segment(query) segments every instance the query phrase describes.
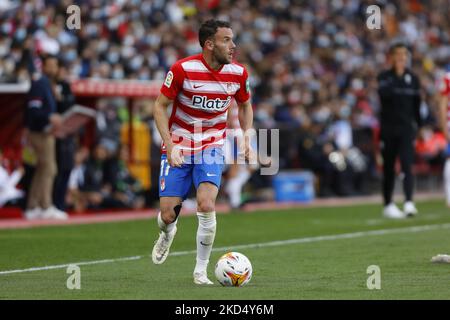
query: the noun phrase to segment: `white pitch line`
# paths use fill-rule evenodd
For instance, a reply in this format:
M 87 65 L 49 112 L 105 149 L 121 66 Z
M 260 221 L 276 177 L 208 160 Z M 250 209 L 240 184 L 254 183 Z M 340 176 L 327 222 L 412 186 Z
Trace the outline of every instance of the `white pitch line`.
M 223 247 L 216 247 L 211 251 L 222 251 L 268 247 L 317 242 L 356 238 L 368 236 L 373 236 L 403 233 L 413 233 L 443 229 L 450 229 L 450 223 L 445 223 L 447 224 L 427 225 L 399 228 L 385 229 L 348 233 L 332 235 L 299 238 L 250 244 L 238 245 Z M 100 260 L 88 261 L 40 267 L 35 267 L 23 269 L 0 271 L 0 275 L 49 270 L 66 268 L 71 265 L 91 265 L 111 263 L 125 261 L 139 260 L 147 256 L 132 256 L 130 257 L 126 257 Z M 178 251 L 170 253 L 170 256 L 182 256 L 196 253 L 196 250 L 188 250 L 186 251 Z
M 5 274 L 20 273 L 38 271 L 57 269 L 61 269 L 66 268 L 71 265 L 75 265 L 79 266 L 84 265 L 90 265 L 110 263 L 122 261 L 138 260 L 142 258 L 142 256 L 133 256 L 131 257 L 126 257 L 110 259 L 99 260 L 89 261 L 74 263 L 63 264 L 59 265 L 55 265 L 40 267 L 35 267 L 24 269 L 11 270 L 5 271 L 1 271 L 0 274 L 1 275 Z

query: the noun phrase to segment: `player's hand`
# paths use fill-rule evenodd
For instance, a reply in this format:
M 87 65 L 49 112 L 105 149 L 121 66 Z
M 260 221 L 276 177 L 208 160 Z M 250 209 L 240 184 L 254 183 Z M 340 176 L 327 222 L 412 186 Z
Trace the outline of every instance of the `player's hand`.
M 257 155 L 256 153 L 250 145 L 251 144 L 246 144 L 244 147 L 244 155 L 245 161 L 249 163 L 250 164 L 256 164 L 257 162 Z
M 182 154 L 182 151 L 178 146 L 174 145 L 170 145 L 168 146 L 167 147 L 167 159 L 171 167 L 181 167 L 184 162 L 184 158 Z
M 58 114 L 52 114 L 49 119 L 50 124 L 52 125 L 50 133 L 56 137 L 59 138 L 65 138 L 65 134 L 63 133 L 61 129 L 63 128 L 63 121 L 62 117 Z
M 53 127 L 58 128 L 60 128 L 62 125 L 62 117 L 60 115 L 55 113 L 56 114 L 51 114 L 49 120 Z

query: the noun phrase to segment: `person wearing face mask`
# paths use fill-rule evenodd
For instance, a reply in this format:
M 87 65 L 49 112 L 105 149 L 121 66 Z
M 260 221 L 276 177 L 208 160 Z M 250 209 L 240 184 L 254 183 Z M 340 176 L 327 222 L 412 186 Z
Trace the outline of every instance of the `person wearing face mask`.
M 55 155 L 55 133 L 61 128 L 62 122 L 62 118 L 57 112 L 57 103 L 55 97 L 55 88 L 58 71 L 58 59 L 54 56 L 49 55 L 43 58 L 43 74 L 35 77 L 32 82 L 28 96 L 28 100 L 25 115 L 26 136 L 36 156 L 36 165 L 28 195 L 25 217 L 30 220 L 43 219 L 67 219 L 67 215 L 64 211 L 59 210 L 53 205 L 52 196 L 54 179 L 57 171 Z
M 414 180 L 412 169 L 414 158 L 414 141 L 417 133 L 422 124 L 420 113 L 421 98 L 420 93 L 420 83 L 418 77 L 407 67 L 409 54 L 407 46 L 402 43 L 396 43 L 390 47 L 389 53 L 392 63 L 392 68 L 382 72 L 378 75 L 378 92 L 381 104 L 380 121 L 381 152 L 383 159 L 383 191 L 384 205 L 383 214 L 386 218 L 399 219 L 416 215 L 418 211 L 413 201 L 413 194 Z M 395 164 L 397 157 L 399 157 L 404 178 L 403 185 L 405 200 L 403 211 L 398 208 L 392 200 L 395 180 Z

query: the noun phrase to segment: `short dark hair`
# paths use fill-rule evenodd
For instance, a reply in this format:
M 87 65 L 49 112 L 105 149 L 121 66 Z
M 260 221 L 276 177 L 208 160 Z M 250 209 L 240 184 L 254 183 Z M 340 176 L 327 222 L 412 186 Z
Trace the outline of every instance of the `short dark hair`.
M 389 48 L 389 53 L 392 54 L 398 49 L 400 48 L 404 48 L 408 50 L 409 52 L 409 48 L 407 44 L 403 42 L 396 42 L 392 44 L 391 44 Z
M 210 19 L 210 20 L 205 21 L 201 26 L 199 30 L 199 42 L 202 49 L 206 41 L 207 40 L 212 37 L 216 34 L 218 28 L 228 28 L 232 29 L 230 23 L 226 21 Z
M 46 54 L 41 57 L 42 62 L 43 66 L 45 64 L 47 60 L 54 59 L 56 59 L 58 63 L 59 66 L 60 64 L 60 60 L 58 56 L 53 54 Z

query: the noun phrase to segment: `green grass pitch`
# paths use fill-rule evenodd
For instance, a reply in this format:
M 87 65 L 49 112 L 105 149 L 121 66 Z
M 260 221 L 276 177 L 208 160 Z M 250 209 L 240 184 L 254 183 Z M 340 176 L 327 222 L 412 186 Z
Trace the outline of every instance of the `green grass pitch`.
M 212 253 L 209 274 L 212 279 L 215 261 L 226 251 L 235 250 L 247 255 L 253 264 L 253 278 L 245 288 L 222 288 L 218 283 L 210 287 L 199 287 L 192 283 L 192 273 L 195 261 L 195 236 L 198 219 L 194 216 L 181 216 L 176 237 L 171 250 L 174 254 L 162 265 L 152 265 L 149 255 L 158 231 L 155 219 L 147 220 L 86 225 L 57 226 L 17 230 L 0 230 L 0 272 L 5 271 L 136 256 L 142 257 L 127 261 L 113 261 L 97 264 L 81 265 L 81 290 L 69 290 L 66 286 L 68 275 L 65 267 L 47 270 L 0 274 L 0 299 L 450 299 L 450 264 L 431 264 L 431 256 L 441 253 L 450 254 L 450 212 L 441 201 L 418 202 L 419 217 L 395 222 L 381 218 L 380 205 L 359 205 L 335 208 L 310 208 L 217 215 L 218 224 L 215 248 L 223 248 Z M 367 267 L 371 265 L 378 265 L 381 270 L 381 290 L 368 290 L 366 284 L 368 276 Z M 388 229 L 392 232 L 370 233 L 366 231 Z M 262 244 L 261 246 L 232 248 L 247 244 Z M 415 229 L 410 227 L 425 225 L 433 227 Z M 289 239 L 303 239 L 288 243 L 282 242 Z M 337 235 L 336 239 L 322 237 Z M 353 234 L 349 237 L 338 236 L 343 234 Z M 281 241 L 266 246 L 271 241 Z

